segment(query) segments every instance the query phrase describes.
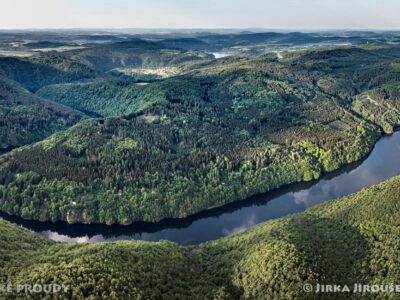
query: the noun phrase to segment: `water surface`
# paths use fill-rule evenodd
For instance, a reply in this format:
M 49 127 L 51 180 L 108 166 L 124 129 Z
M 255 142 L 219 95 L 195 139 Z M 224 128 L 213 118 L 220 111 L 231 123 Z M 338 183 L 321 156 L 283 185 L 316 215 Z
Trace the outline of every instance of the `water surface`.
M 379 140 L 371 153 L 365 160 L 345 167 L 335 172 L 323 176 L 321 180 L 308 183 L 295 184 L 241 201 L 194 215 L 184 219 L 167 220 L 157 223 L 135 223 L 129 226 L 109 226 L 96 224 L 90 225 L 71 225 L 61 222 L 56 223 L 29 221 L 16 217 L 0 214 L 3 218 L 32 230 L 43 236 L 56 241 L 79 242 L 97 242 L 123 240 L 142 240 L 151 241 L 168 240 L 183 244 L 195 244 L 238 233 L 261 222 L 299 212 L 320 203 L 359 191 L 364 188 L 381 182 L 387 179 L 400 174 L 400 131 L 390 136 L 386 136 Z

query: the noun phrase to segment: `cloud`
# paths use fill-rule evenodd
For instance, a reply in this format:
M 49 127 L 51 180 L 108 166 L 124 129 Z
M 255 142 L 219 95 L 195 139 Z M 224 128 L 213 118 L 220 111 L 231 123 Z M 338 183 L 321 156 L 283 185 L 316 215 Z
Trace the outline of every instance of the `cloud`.
M 82 243 L 95 242 L 99 242 L 101 241 L 96 238 L 93 240 L 87 236 L 72 238 L 65 235 L 60 234 L 56 232 L 50 231 L 42 231 L 44 232 L 40 232 L 39 234 L 51 240 L 61 242 L 65 242 Z
M 255 213 L 252 213 L 244 220 L 242 224 L 233 228 L 229 229 L 223 229 L 223 234 L 224 236 L 228 236 L 240 233 L 246 230 L 247 228 L 252 227 L 258 223 L 257 220 L 257 215 L 256 217 Z

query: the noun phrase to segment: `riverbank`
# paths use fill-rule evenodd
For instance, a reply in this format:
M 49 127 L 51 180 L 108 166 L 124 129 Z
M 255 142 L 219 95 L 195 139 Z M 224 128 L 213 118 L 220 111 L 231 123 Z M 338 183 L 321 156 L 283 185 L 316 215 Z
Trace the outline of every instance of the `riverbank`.
M 184 219 L 171 219 L 156 223 L 139 222 L 129 226 L 92 224 L 91 225 L 43 222 L 27 221 L 17 217 L 1 215 L 7 220 L 30 229 L 52 240 L 83 243 L 87 242 L 91 243 L 105 241 L 128 240 L 136 240 L 141 239 L 151 241 L 168 240 L 183 244 L 195 244 L 238 233 L 259 223 L 302 211 L 309 207 L 325 201 L 344 196 L 357 192 L 364 188 L 381 182 L 389 178 L 400 174 L 400 158 L 396 149 L 400 149 L 400 132 L 389 136 L 385 136 L 378 141 L 369 155 L 363 161 L 347 165 L 337 171 L 326 174 L 318 181 L 294 184 L 283 188 L 198 214 Z
M 0 282 L 43 284 L 58 282 L 71 286 L 67 297 L 84 299 L 94 294 L 109 299 L 138 298 L 153 299 L 175 299 L 179 298 L 208 299 L 270 298 L 275 299 L 315 299 L 315 294 L 305 293 L 303 287 L 305 283 L 315 287 L 320 282 L 373 284 L 377 282 L 395 282 L 399 271 L 396 247 L 399 235 L 398 214 L 400 207 L 400 176 L 376 186 L 371 187 L 351 196 L 324 204 L 295 215 L 263 223 L 241 234 L 196 246 L 186 247 L 167 242 L 151 243 L 139 241 L 77 245 L 52 242 L 17 226 L 0 220 Z M 352 299 L 365 299 L 366 294 L 352 294 Z M 48 295 L 41 295 L 41 299 L 50 299 Z

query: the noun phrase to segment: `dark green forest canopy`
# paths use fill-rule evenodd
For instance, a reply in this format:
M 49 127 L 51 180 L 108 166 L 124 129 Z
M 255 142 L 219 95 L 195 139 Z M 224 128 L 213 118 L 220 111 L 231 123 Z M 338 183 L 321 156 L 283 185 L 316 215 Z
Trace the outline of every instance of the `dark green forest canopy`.
M 0 77 L 0 149 L 17 147 L 39 141 L 58 131 L 66 129 L 75 124 L 85 117 L 83 114 L 72 109 L 40 98 L 30 93 L 16 83 L 4 78 Z
M 95 222 L 128 224 L 134 221 L 156 221 L 164 218 L 183 217 L 205 209 L 241 199 L 291 183 L 319 178 L 323 172 L 331 171 L 365 156 L 383 131 L 389 133 L 400 124 L 398 83 L 400 79 L 400 52 L 398 47 L 373 46 L 369 47 L 331 47 L 323 50 L 284 52 L 280 58 L 271 54 L 253 58 L 228 58 L 191 64 L 181 67 L 178 75 L 145 85 L 125 81 L 103 80 L 87 83 L 50 85 L 38 90 L 39 95 L 76 109 L 107 117 L 84 121 L 39 143 L 14 151 L 0 159 L 0 204 L 3 211 L 30 219 L 90 223 Z
M 33 51 L 29 57 L 0 57 L 0 72 L 2 105 L 1 115 L 0 148 L 5 148 L 19 146 L 38 141 L 57 131 L 63 130 L 75 124 L 86 114 L 92 117 L 101 115 L 90 110 L 85 110 L 82 106 L 77 107 L 83 114 L 77 112 L 60 105 L 39 99 L 28 92 L 35 92 L 44 87 L 55 87 L 63 82 L 68 84 L 101 81 L 100 86 L 108 85 L 113 76 L 131 81 L 135 78 L 162 78 L 165 74 L 172 75 L 177 72 L 176 65 L 187 64 L 191 61 L 202 61 L 211 59 L 209 55 L 200 53 L 167 48 L 162 48 L 158 44 L 141 41 L 105 45 L 98 45 L 79 51 L 56 52 L 52 51 L 39 53 Z M 141 74 L 136 72 L 116 69 L 108 74 L 104 73 L 102 68 L 97 64 L 93 65 L 88 61 L 104 54 L 111 61 L 116 62 L 116 56 L 121 55 L 120 59 L 125 66 L 131 66 L 128 61 L 141 61 L 140 67 L 149 67 L 150 62 L 154 62 L 153 67 L 168 65 L 167 69 L 155 70 L 149 69 L 150 74 Z M 69 46 L 61 43 L 47 41 L 28 44 L 22 43 L 24 48 L 39 47 L 58 47 Z M 105 106 L 111 105 L 112 95 L 104 93 L 103 98 Z M 85 55 L 85 60 L 78 55 Z M 161 72 L 162 76 L 153 73 Z M 127 108 L 121 107 L 120 112 Z M 100 103 L 100 98 L 95 100 Z M 145 73 L 148 69 L 143 69 Z M 40 96 L 40 92 L 35 94 Z M 97 99 L 99 94 L 97 90 Z
M 42 55 L 38 57 L 21 58 L 11 57 L 0 57 L 0 75 L 8 79 L 18 82 L 27 89 L 33 92 L 46 85 L 69 82 L 73 82 L 93 79 L 103 75 L 102 74 L 86 65 L 77 61 L 63 57 L 48 55 Z
M 104 79 L 104 75 L 92 69 L 87 66 L 73 60 L 50 55 L 42 55 L 27 58 L 7 57 L 0 57 L 0 148 L 11 148 L 28 144 L 39 141 L 58 131 L 64 130 L 75 124 L 82 119 L 86 117 L 84 114 L 73 109 L 47 100 L 32 94 L 40 88 L 47 85 L 52 84 L 90 80 L 99 77 Z
M 91 299 L 95 296 L 102 299 L 297 299 L 321 299 L 320 295 L 303 292 L 303 284 L 349 284 L 359 283 L 368 284 L 391 284 L 400 278 L 399 257 L 400 246 L 399 242 L 400 224 L 398 213 L 400 206 L 400 176 L 342 199 L 329 202 L 298 214 L 260 224 L 241 234 L 195 246 L 179 246 L 170 242 L 151 243 L 140 241 L 123 241 L 111 243 L 81 244 L 56 243 L 36 235 L 22 228 L 0 220 L 0 282 L 40 284 L 62 283 L 70 286 L 72 299 Z M 339 299 L 382 299 L 382 293 L 357 294 L 343 294 Z M 387 293 L 384 299 L 397 299 L 397 293 Z M 16 299 L 26 299 L 26 295 L 16 295 Z M 51 299 L 43 295 L 37 295 L 42 299 Z M 62 300 L 66 294 L 60 294 Z

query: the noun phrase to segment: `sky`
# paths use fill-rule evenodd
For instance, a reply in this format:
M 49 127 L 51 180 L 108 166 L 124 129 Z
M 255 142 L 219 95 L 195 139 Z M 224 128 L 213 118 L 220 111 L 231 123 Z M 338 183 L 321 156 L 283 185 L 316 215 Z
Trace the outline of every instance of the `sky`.
M 400 29 L 400 0 L 394 0 L 0 0 L 0 29 L 23 29 L 74 28 L 249 28 L 313 30 L 322 29 Z

